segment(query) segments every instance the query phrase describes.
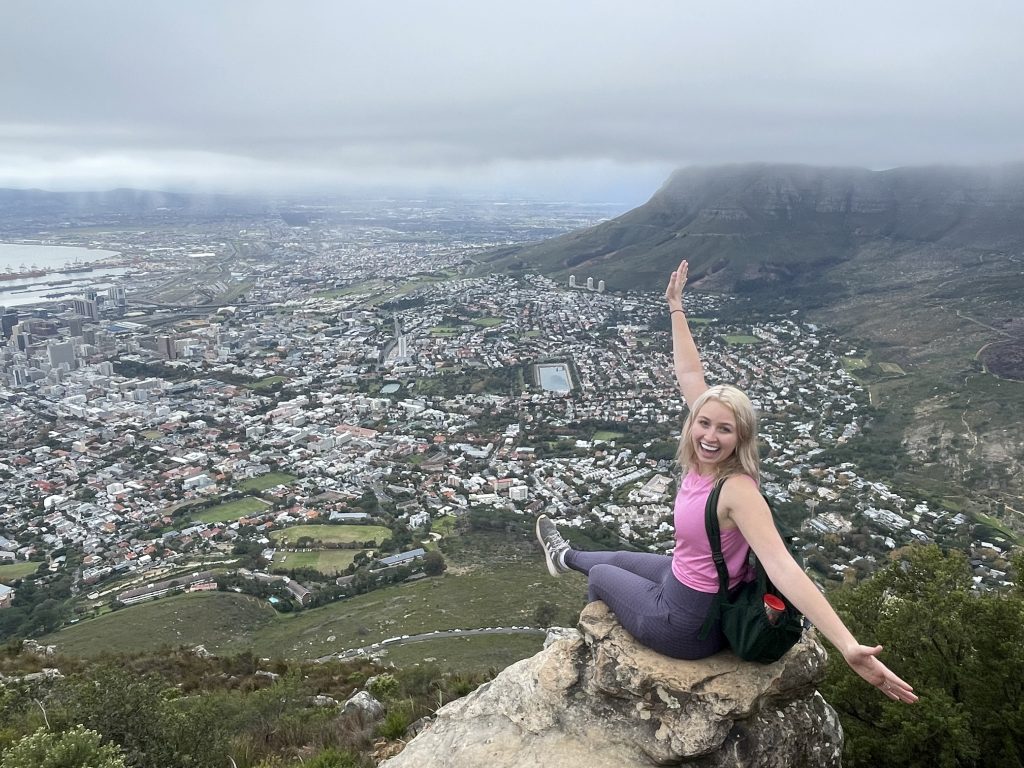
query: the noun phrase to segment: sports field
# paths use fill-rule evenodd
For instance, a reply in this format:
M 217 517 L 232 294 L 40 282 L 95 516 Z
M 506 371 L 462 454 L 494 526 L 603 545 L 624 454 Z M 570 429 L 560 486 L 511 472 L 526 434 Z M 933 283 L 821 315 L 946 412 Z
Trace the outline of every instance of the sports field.
M 382 526 L 364 525 L 344 525 L 298 525 L 270 532 L 270 537 L 276 545 L 284 546 L 288 544 L 295 545 L 301 538 L 308 538 L 314 541 L 326 544 L 337 543 L 347 543 L 373 541 L 378 543 L 391 535 L 390 530 Z
M 275 553 L 272 566 L 274 572 L 291 569 L 304 568 L 312 569 L 329 576 L 339 575 L 352 563 L 356 554 L 363 550 L 349 549 L 319 549 L 298 552 L 279 550 Z
M 253 497 L 245 497 L 240 499 L 223 503 L 191 515 L 193 521 L 206 523 L 231 522 L 246 516 L 265 512 L 271 505 L 261 499 Z
M 726 335 L 723 337 L 727 344 L 734 345 L 758 344 L 761 340 L 755 336 L 740 334 L 735 334 L 733 335 Z
M 9 584 L 25 576 L 36 572 L 40 564 L 39 562 L 27 561 L 20 561 L 10 564 L 0 565 L 0 583 Z
M 245 492 L 259 492 L 276 486 L 290 483 L 296 479 L 294 475 L 282 472 L 269 472 L 269 473 L 240 481 L 237 485 L 238 490 Z

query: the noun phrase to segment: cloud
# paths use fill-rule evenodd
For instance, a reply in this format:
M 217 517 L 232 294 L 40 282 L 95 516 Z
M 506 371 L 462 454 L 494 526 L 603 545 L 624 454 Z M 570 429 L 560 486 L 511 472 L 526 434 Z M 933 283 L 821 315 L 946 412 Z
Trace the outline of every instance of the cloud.
M 865 3 L 844 7 L 792 0 L 763 4 L 682 2 L 677 0 L 480 3 L 398 0 L 386 3 L 181 1 L 166 4 L 100 0 L 12 5 L 0 30 L 0 102 L 5 105 L 0 132 L 0 184 L 63 186 L 134 184 L 319 188 L 360 184 L 519 184 L 563 190 L 565 174 L 587 180 L 620 176 L 627 185 L 685 164 L 756 160 L 888 166 L 936 162 L 996 162 L 1024 158 L 1022 85 L 1024 52 L 1018 41 L 1024 5 L 983 0 L 970 6 L 945 2 Z

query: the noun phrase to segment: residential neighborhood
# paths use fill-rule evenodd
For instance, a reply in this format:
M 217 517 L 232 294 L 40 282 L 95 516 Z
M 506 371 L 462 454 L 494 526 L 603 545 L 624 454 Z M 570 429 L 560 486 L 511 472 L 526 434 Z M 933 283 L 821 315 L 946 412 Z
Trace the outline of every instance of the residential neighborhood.
M 274 531 L 311 523 L 345 526 L 389 519 L 405 529 L 427 531 L 439 521 L 486 509 L 530 517 L 543 511 L 570 529 L 599 522 L 629 546 L 665 553 L 672 545 L 671 508 L 677 473 L 672 456 L 686 409 L 674 382 L 664 301 L 654 294 L 607 290 L 599 274 L 558 282 L 538 274 L 473 276 L 462 264 L 467 245 L 423 251 L 418 258 L 398 259 L 367 248 L 287 266 L 239 262 L 231 268 L 245 289 L 230 306 L 132 312 L 133 294 L 113 287 L 90 318 L 71 302 L 12 312 L 0 356 L 0 415 L 6 427 L 0 454 L 0 563 L 33 562 L 41 573 L 61 573 L 74 551 L 73 584 L 95 610 L 151 598 L 168 590 L 210 588 L 209 570 L 234 572 L 251 565 L 237 555 L 250 544 L 270 576 L 286 554 L 273 540 Z M 938 541 L 970 550 L 978 588 L 996 586 L 1006 577 L 1003 544 L 973 539 L 965 515 L 901 493 L 861 473 L 854 461 L 831 462 L 828 452 L 856 438 L 868 417 L 866 393 L 847 369 L 859 350 L 793 313 L 758 320 L 730 297 L 692 293 L 685 297 L 710 382 L 734 383 L 749 392 L 760 414 L 764 462 L 763 489 L 798 532 L 805 562 L 818 579 L 856 580 L 872 573 L 896 549 L 914 541 Z M 307 606 L 310 590 L 295 581 L 281 596 Z M 369 556 L 415 561 L 404 551 L 373 553 Z M 339 598 L 357 564 L 338 573 Z M 11 602 L 11 586 L 0 592 L 0 608 Z

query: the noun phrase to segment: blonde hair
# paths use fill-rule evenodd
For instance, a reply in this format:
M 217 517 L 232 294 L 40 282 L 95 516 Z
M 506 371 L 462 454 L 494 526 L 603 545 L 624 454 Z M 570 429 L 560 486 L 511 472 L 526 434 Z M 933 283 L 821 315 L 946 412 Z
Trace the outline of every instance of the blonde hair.
M 733 454 L 717 466 L 717 477 L 727 477 L 734 474 L 746 474 L 759 482 L 759 460 L 757 415 L 750 400 L 744 392 L 730 385 L 716 385 L 706 390 L 691 406 L 683 427 L 676 456 L 684 474 L 690 469 L 696 467 L 698 462 L 692 439 L 692 423 L 705 404 L 711 401 L 719 402 L 730 410 L 735 418 L 737 442 Z

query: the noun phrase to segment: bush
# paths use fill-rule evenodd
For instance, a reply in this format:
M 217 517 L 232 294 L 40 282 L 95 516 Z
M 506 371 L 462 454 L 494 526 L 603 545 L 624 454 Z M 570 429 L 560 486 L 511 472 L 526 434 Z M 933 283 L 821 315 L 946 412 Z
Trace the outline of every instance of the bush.
M 384 719 L 378 727 L 378 734 L 382 737 L 389 740 L 393 740 L 402 738 L 413 721 L 411 713 L 408 707 L 401 706 L 390 709 Z
M 312 759 L 304 762 L 302 768 L 358 768 L 360 764 L 360 760 L 358 756 L 347 750 L 339 750 L 330 748 L 320 753 Z
M 384 673 L 375 677 L 368 683 L 367 688 L 368 692 L 377 699 L 382 702 L 394 698 L 397 694 L 399 689 L 398 682 L 394 676 L 388 673 Z
M 922 765 L 923 754 L 936 766 L 1020 766 L 1024 731 L 1024 603 L 1019 592 L 974 592 L 969 563 L 961 553 L 943 553 L 937 546 L 906 548 L 903 558 L 856 587 L 835 592 L 834 603 L 856 637 L 885 646 L 884 660 L 920 694 L 921 700 L 912 707 L 894 705 L 850 671 L 839 654 L 832 654 L 821 694 L 839 712 L 846 738 L 844 764 L 854 768 L 881 765 L 897 768 Z
M 0 768 L 126 768 L 120 749 L 114 744 L 101 745 L 101 735 L 80 725 L 71 730 L 61 733 L 55 733 L 42 729 L 21 738 L 3 757 Z
M 436 576 L 441 574 L 446 570 L 447 565 L 443 556 L 439 551 L 432 550 L 427 552 L 423 559 L 424 569 L 425 574 L 429 576 Z

